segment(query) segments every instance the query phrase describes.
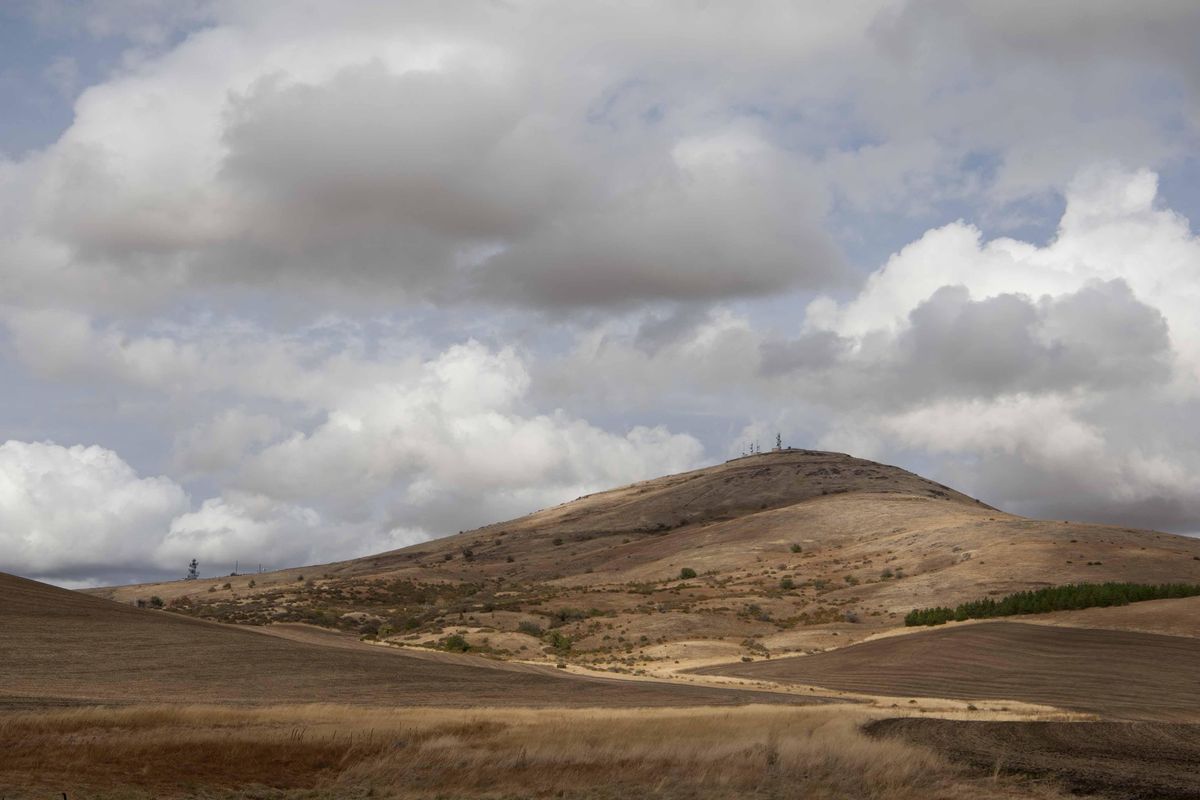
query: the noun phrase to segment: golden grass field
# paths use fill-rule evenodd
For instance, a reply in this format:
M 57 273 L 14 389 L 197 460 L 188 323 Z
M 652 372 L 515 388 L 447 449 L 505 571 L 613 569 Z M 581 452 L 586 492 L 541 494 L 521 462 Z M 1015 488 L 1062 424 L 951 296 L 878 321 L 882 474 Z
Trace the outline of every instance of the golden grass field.
M 189 705 L 107 709 L 91 708 L 10 714 L 0 718 L 0 789 L 7 798 L 57 797 L 64 790 L 70 798 L 165 798 L 185 796 L 220 798 L 507 798 L 530 797 L 603 798 L 647 797 L 660 798 L 792 797 L 821 798 L 1054 798 L 1062 796 L 1052 785 L 1015 776 L 971 774 L 925 748 L 861 732 L 871 715 L 849 707 L 795 708 L 773 707 L 590 710 L 568 709 L 367 709 L 333 705 L 274 706 L 254 709 Z

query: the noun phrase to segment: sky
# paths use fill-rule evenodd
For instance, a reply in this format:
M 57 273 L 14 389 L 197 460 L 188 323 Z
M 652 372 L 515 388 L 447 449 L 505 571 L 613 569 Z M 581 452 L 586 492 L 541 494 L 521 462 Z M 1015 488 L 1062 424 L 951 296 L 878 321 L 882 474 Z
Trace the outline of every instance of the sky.
M 203 576 L 359 557 L 513 517 L 601 489 L 723 461 L 755 442 L 840 451 L 913 469 L 1017 514 L 1200 533 L 1200 259 L 1200 6 L 1192 2 L 1102 0 L 870 2 L 256 2 L 252 0 L 14 0 L 0 11 L 0 570 L 74 587 L 182 577 L 194 557 Z

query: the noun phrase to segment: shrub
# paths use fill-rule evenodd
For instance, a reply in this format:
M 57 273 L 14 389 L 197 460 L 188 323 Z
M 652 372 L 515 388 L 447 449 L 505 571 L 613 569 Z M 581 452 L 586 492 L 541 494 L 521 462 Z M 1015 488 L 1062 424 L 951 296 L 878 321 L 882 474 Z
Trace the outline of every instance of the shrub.
M 802 548 L 800 544 L 796 543 L 792 543 L 790 546 L 790 551 L 793 553 L 798 553 L 802 552 Z
M 697 577 L 697 573 L 695 569 L 689 567 L 681 568 L 680 575 L 680 579 L 693 579 Z
M 570 651 L 572 644 L 572 639 L 558 631 L 550 631 L 545 638 L 545 642 L 558 653 L 564 654 Z
M 785 577 L 780 580 L 779 584 L 780 588 L 786 591 L 794 590 L 795 586 L 795 583 L 793 579 L 789 577 Z
M 439 641 L 442 648 L 451 652 L 467 652 L 472 648 L 463 636 L 458 634 L 453 634 Z
M 536 638 L 541 638 L 545 631 L 538 625 L 531 621 L 524 621 L 518 624 L 518 631 Z
M 895 576 L 893 572 L 890 568 L 885 568 L 880 574 L 881 578 L 885 579 L 889 579 Z
M 150 598 L 149 601 L 150 606 L 156 608 L 163 608 L 164 602 L 161 597 L 155 595 Z
M 248 584 L 248 588 L 252 588 L 256 587 L 256 581 L 253 579 L 251 579 Z
M 561 537 L 557 537 L 553 539 L 552 544 L 555 546 L 560 546 L 563 544 L 563 540 Z

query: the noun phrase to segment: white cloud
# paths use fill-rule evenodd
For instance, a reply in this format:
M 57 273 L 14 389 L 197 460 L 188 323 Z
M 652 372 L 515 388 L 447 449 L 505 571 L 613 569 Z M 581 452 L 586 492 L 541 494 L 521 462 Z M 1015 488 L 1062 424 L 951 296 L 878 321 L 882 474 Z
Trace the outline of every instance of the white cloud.
M 1109 168 L 1088 171 L 1073 183 L 1056 238 L 1044 247 L 1005 238 L 984 242 L 978 230 L 960 222 L 929 232 L 891 258 L 854 298 L 840 304 L 824 298 L 809 305 L 806 336 L 835 336 L 841 345 L 837 358 L 811 367 L 797 361 L 791 372 L 801 383 L 821 375 L 822 389 L 807 396 L 830 406 L 834 419 L 823 443 L 932 454 L 943 461 L 944 478 L 1011 508 L 1042 514 L 1070 509 L 1073 514 L 1200 530 L 1200 508 L 1196 507 L 1197 435 L 1180 421 L 1200 406 L 1200 287 L 1196 280 L 1200 243 L 1184 219 L 1156 204 L 1156 176 L 1146 171 L 1126 172 Z
M 180 486 L 167 477 L 142 478 L 112 450 L 94 446 L 63 447 L 52 443 L 9 441 L 0 445 L 0 561 L 4 570 L 40 576 L 91 575 L 155 563 L 154 549 L 174 517 L 186 510 L 190 502 Z

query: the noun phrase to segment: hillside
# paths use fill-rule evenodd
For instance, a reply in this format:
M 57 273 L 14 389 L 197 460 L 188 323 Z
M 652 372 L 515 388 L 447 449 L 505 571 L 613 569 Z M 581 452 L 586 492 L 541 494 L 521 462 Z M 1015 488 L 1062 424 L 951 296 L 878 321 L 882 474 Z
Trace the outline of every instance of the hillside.
M 886 637 L 813 656 L 733 664 L 701 669 L 698 673 L 819 686 L 865 694 L 904 697 L 1017 700 L 1101 715 L 1110 719 L 1200 722 L 1200 639 L 1104 629 L 1055 627 L 1014 622 L 985 622 Z
M 1089 581 L 1200 582 L 1200 540 L 1121 527 L 1020 518 L 904 470 L 836 453 L 786 450 L 732 460 L 712 467 L 594 494 L 524 517 L 387 553 L 340 563 L 253 575 L 97 590 L 99 594 L 128 603 L 158 595 L 179 613 L 237 623 L 306 622 L 408 646 L 435 647 L 452 633 L 462 634 L 472 649 L 521 660 L 559 660 L 623 671 L 825 650 L 851 643 L 898 625 L 913 606 L 942 605 L 1055 584 Z
M 477 658 L 432 654 L 426 656 L 373 646 L 335 647 L 286 639 L 158 611 L 142 610 L 0 573 L 0 709 L 101 703 L 188 702 L 250 704 L 332 702 L 360 705 L 527 706 L 723 705 L 751 702 L 796 701 L 781 695 L 568 676 L 551 669 L 504 664 Z

